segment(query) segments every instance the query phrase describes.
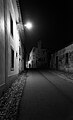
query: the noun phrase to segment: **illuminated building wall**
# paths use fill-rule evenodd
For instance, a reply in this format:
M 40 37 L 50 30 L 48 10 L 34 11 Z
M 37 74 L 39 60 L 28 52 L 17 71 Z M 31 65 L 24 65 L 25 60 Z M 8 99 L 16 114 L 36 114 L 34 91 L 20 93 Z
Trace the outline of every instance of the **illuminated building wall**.
M 31 68 L 42 68 L 40 67 L 45 68 L 43 67 L 47 68 L 48 66 L 48 61 L 47 54 L 47 50 L 46 49 L 42 49 L 41 46 L 41 42 L 39 42 L 38 45 L 38 47 L 33 47 L 30 53 L 29 58 L 29 63 L 31 66 Z M 31 61 L 31 62 L 30 63 L 30 61 Z
M 6 19 L 5 17 L 6 21 L 6 40 L 7 44 L 6 42 L 7 47 L 6 51 L 7 51 L 6 57 L 7 63 L 7 71 L 8 77 L 13 76 L 11 75 L 15 75 L 19 73 L 19 33 L 17 28 L 16 21 L 18 21 L 19 16 L 18 11 L 17 5 L 15 0 L 6 0 L 6 4 L 4 5 L 6 5 L 5 9 Z
M 24 70 L 24 52 L 23 45 L 20 39 L 19 44 L 19 72 L 25 71 Z
M 4 5 L 3 0 L 0 0 L 0 89 L 2 85 L 3 86 L 5 83 L 5 30 L 4 25 L 5 27 L 4 20 Z M 1 93 L 1 89 L 0 91 Z
M 20 20 L 19 21 L 20 17 L 20 16 L 17 3 L 18 0 L 0 0 L 0 89 L 4 89 L 3 88 L 3 86 L 8 85 L 10 84 L 11 80 L 13 80 L 12 78 L 16 77 L 17 75 L 18 77 L 19 69 L 20 69 L 19 62 L 19 43 L 20 35 L 18 29 L 17 24 Z M 1 90 L 0 91 L 1 93 Z

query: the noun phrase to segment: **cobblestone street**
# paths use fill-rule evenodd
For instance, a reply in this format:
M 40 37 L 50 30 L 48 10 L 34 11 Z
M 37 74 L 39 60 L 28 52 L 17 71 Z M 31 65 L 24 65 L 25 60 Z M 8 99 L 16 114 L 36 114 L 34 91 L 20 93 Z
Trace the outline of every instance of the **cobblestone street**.
M 14 83 L 12 85 L 3 95 L 0 99 L 0 120 L 16 120 L 17 113 L 18 107 L 21 97 L 23 88 L 26 81 L 26 73 L 21 74 L 23 75 L 19 75 L 18 79 L 16 79 Z

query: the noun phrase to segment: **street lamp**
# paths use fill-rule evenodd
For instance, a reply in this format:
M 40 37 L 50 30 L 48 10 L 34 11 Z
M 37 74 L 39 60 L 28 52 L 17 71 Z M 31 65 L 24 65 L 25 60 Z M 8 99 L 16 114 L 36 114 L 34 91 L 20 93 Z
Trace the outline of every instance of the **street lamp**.
M 25 26 L 28 30 L 32 29 L 32 23 L 30 22 L 26 22 L 28 23 L 24 24 L 24 28 Z
M 24 26 L 24 32 L 26 38 L 26 29 L 31 30 L 33 26 L 31 22 L 29 21 L 25 23 Z M 26 70 L 26 56 L 27 52 L 26 51 L 26 47 L 24 47 L 25 54 L 24 57 L 25 58 L 24 63 L 24 67 Z

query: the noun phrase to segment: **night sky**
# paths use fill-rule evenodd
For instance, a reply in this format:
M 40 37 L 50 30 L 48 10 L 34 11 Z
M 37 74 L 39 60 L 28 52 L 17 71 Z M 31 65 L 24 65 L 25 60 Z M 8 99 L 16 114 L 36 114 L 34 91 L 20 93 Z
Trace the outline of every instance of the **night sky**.
M 32 47 L 36 45 L 37 41 L 40 40 L 42 41 L 42 46 L 45 48 L 49 48 L 47 49 L 51 52 L 54 52 L 61 49 L 66 46 L 72 43 L 73 39 L 73 7 L 72 3 L 68 2 L 69 1 L 59 0 L 55 1 L 51 0 L 43 0 L 45 1 L 38 0 L 40 1 L 36 0 L 32 1 L 33 0 L 27 1 L 29 0 L 19 0 L 20 6 L 22 17 L 22 18 L 24 25 L 28 20 L 32 22 L 33 24 L 33 29 L 30 31 L 26 30 L 25 32 L 26 36 L 25 45 L 27 49 L 28 53 L 32 48 Z

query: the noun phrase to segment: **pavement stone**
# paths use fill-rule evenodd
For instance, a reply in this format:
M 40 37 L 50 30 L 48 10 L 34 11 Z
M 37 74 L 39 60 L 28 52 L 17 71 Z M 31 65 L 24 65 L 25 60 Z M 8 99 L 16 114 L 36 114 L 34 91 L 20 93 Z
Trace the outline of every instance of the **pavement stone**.
M 26 79 L 26 74 L 24 73 L 18 77 L 19 78 L 15 80 L 15 81 L 11 86 L 3 95 L 0 99 L 0 120 L 16 120 L 17 113 L 18 109 L 18 107 L 21 97 L 24 86 Z

